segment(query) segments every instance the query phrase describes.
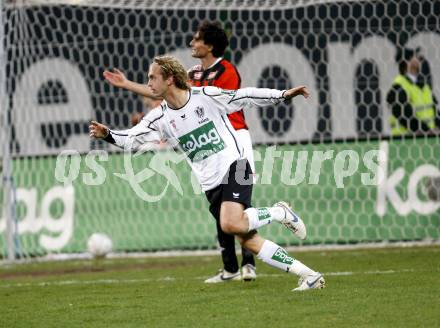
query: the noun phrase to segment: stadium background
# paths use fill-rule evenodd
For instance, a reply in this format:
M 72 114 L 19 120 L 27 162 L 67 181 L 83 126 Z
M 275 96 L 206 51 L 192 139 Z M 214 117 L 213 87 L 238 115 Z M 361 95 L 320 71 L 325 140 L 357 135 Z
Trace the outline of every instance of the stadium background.
M 12 153 L 13 180 L 4 179 L 4 186 L 11 186 L 13 202 L 5 203 L 13 208 L 15 252 L 20 256 L 84 252 L 88 236 L 99 230 L 112 237 L 116 251 L 143 251 L 181 249 L 208 249 L 216 247 L 214 226 L 202 194 L 195 196 L 186 163 L 172 164 L 182 187 L 182 196 L 171 184 L 160 202 L 148 203 L 136 196 L 128 183 L 114 175 L 125 171 L 123 155 L 115 149 L 88 139 L 87 128 L 89 120 L 95 118 L 117 128 L 128 127 L 131 113 L 142 110 L 142 101 L 135 96 L 112 88 L 101 79 L 104 68 L 119 67 L 132 79 L 143 82 L 150 61 L 156 54 L 173 53 L 189 67 L 193 63 L 187 46 L 198 23 L 203 19 L 220 19 L 231 34 L 230 60 L 239 67 L 244 86 L 284 88 L 303 83 L 309 86 L 313 96 L 310 102 L 296 101 L 292 104 L 246 113 L 256 149 L 264 157 L 272 145 L 283 151 L 308 151 L 306 181 L 294 186 L 283 184 L 282 159 L 276 157 L 270 185 L 256 185 L 254 202 L 258 207 L 282 199 L 291 200 L 309 226 L 309 238 L 304 244 L 344 244 L 389 241 L 438 240 L 440 226 L 438 193 L 433 196 L 427 191 L 428 175 L 439 175 L 440 148 L 438 136 L 420 135 L 396 140 L 390 137 L 385 95 L 397 71 L 394 55 L 399 46 L 420 47 L 426 59 L 425 73 L 432 82 L 435 95 L 440 96 L 440 68 L 439 1 L 309 1 L 277 2 L 275 8 L 270 2 L 236 1 L 192 7 L 196 2 L 179 3 L 147 1 L 84 1 L 79 5 L 67 1 L 50 4 L 25 2 L 6 2 L 5 28 L 6 92 L 3 124 L 10 129 L 3 142 L 3 168 Z M 387 185 L 367 186 L 361 183 L 361 173 L 369 172 L 362 162 L 354 175 L 344 180 L 345 188 L 337 188 L 334 178 L 334 160 L 324 162 L 318 184 L 307 183 L 312 170 L 310 160 L 313 151 L 334 151 L 333 160 L 341 150 L 356 150 L 361 159 L 369 150 L 382 149 L 388 155 L 385 161 L 389 176 L 397 171 L 405 173 L 396 188 L 398 198 L 386 192 Z M 68 148 L 82 153 L 80 174 L 72 183 L 62 184 L 55 177 L 56 156 Z M 109 160 L 100 162 L 107 174 L 106 182 L 93 186 L 85 186 L 83 174 L 94 173 L 84 162 L 89 150 L 109 149 Z M 297 241 L 276 225 L 264 229 L 261 233 L 284 245 L 297 245 Z M 141 183 L 144 190 L 156 195 L 162 191 L 168 180 L 159 174 Z M 0 218 L 0 255 L 7 257 L 6 218 Z M 147 154 L 132 159 L 136 173 L 144 168 L 153 155 Z M 415 192 L 411 192 L 411 182 L 417 182 Z M 257 174 L 264 164 L 257 161 Z

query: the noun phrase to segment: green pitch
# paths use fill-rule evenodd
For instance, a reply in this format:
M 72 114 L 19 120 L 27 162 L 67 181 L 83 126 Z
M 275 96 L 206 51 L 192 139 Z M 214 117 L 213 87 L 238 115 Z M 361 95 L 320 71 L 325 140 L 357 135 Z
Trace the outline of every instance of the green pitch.
M 324 273 L 327 284 L 327 289 L 298 293 L 289 291 L 296 286 L 297 279 L 258 262 L 258 280 L 252 283 L 232 282 L 225 284 L 205 285 L 203 279 L 214 273 L 219 266 L 219 257 L 117 259 L 100 261 L 72 261 L 6 266 L 0 265 L 0 327 L 251 327 L 440 327 L 440 247 L 409 248 L 368 250 L 297 252 L 294 256 Z

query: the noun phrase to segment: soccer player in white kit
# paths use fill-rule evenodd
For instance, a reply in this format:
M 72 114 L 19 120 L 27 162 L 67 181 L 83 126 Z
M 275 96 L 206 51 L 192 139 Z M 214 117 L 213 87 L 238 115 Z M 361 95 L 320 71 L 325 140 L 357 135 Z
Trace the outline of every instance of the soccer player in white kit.
M 160 56 L 154 58 L 148 73 L 148 86 L 154 95 L 164 99 L 161 105 L 146 115 L 139 124 L 129 130 L 119 131 L 110 130 L 107 126 L 93 121 L 89 128 L 91 137 L 100 138 L 127 150 L 137 149 L 147 143 L 153 143 L 163 140 L 179 148 L 185 153 L 187 161 L 202 187 L 210 204 L 210 211 L 219 222 L 223 231 L 236 236 L 242 245 L 264 262 L 274 267 L 299 276 L 298 291 L 324 287 L 325 283 L 323 276 L 287 254 L 286 250 L 273 242 L 262 238 L 255 230 L 274 221 L 281 223 L 301 239 L 306 238 L 306 229 L 303 222 L 286 203 L 280 202 L 271 207 L 255 208 L 250 206 L 253 182 L 251 169 L 247 160 L 243 158 L 243 148 L 237 140 L 236 132 L 227 118 L 227 114 L 246 108 L 276 104 L 300 95 L 308 98 L 309 92 L 302 86 L 283 91 L 271 89 L 246 88 L 232 91 L 211 87 L 189 87 L 187 83 L 187 73 L 183 66 L 172 56 Z

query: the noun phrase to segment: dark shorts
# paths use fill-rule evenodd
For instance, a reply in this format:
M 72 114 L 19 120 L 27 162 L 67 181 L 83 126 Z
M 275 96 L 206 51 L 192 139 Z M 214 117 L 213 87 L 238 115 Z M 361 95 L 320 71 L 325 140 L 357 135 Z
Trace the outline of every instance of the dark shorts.
M 210 204 L 210 213 L 219 221 L 221 202 L 228 201 L 240 203 L 244 205 L 245 209 L 251 207 L 251 202 L 253 183 L 253 177 L 251 168 L 247 160 L 239 160 L 231 164 L 231 165 L 221 184 L 215 188 L 205 192 L 207 198 Z

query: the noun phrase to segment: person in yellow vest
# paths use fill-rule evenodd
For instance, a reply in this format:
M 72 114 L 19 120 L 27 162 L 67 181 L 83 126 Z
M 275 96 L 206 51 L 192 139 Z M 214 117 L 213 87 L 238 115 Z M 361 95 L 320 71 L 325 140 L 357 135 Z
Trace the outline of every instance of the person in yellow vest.
M 399 73 L 395 78 L 392 86 L 387 95 L 387 101 L 391 110 L 390 122 L 392 136 L 401 136 L 411 134 L 423 134 L 437 132 L 440 125 L 440 119 L 436 109 L 438 104 L 436 99 L 432 92 L 432 88 L 426 80 L 420 73 L 421 65 L 421 57 L 419 53 L 420 49 L 401 48 L 397 51 L 396 60 L 399 66 Z

